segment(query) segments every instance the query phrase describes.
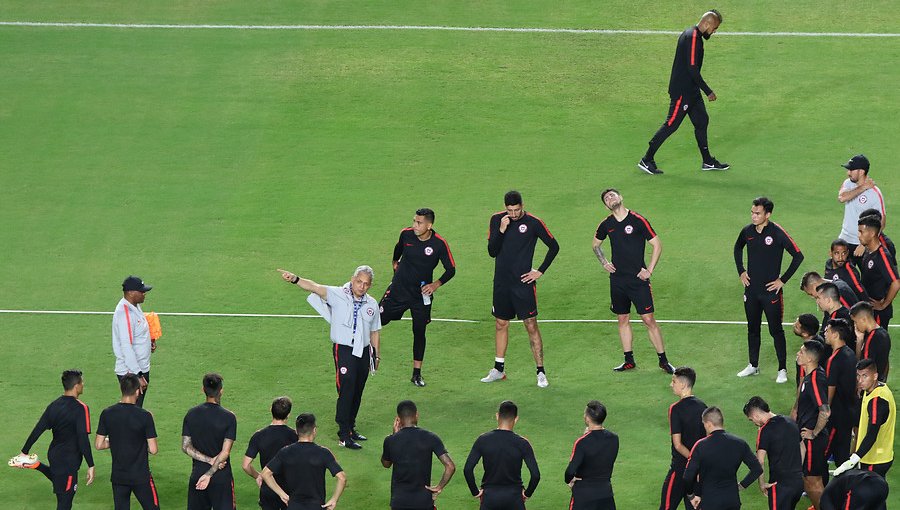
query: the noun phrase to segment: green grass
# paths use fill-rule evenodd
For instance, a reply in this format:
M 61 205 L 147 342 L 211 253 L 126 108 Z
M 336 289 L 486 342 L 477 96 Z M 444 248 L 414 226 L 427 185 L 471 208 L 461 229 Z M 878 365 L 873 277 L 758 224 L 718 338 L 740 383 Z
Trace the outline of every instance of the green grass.
M 626 204 L 648 217 L 664 243 L 663 259 L 653 279 L 659 319 L 741 320 L 744 316 L 730 249 L 756 195 L 767 194 L 777 204 L 773 218 L 791 233 L 807 257 L 800 271 L 820 269 L 844 213 L 835 195 L 845 173 L 837 165 L 859 151 L 868 154 L 891 211 L 900 187 L 891 173 L 899 64 L 897 39 L 715 37 L 707 43 L 704 75 L 721 99 L 709 105 L 712 152 L 734 166 L 726 173 L 702 175 L 689 124 L 670 139 L 656 158 L 667 175 L 651 179 L 633 168 L 668 105 L 665 92 L 674 44 L 674 36 L 361 31 L 183 31 L 0 27 L 0 54 L 6 70 L 0 84 L 0 247 L 0 309 L 112 310 L 124 276 L 135 272 L 155 286 L 144 309 L 161 312 L 312 313 L 301 295 L 281 282 L 274 268 L 284 267 L 327 284 L 341 284 L 361 262 L 376 268 L 375 296 L 388 284 L 392 244 L 417 207 L 437 210 L 436 230 L 450 241 L 459 275 L 438 293 L 434 316 L 480 320 L 479 324 L 431 324 L 425 373 L 430 386 L 417 390 L 408 383 L 409 322 L 390 325 L 383 331 L 384 368 L 368 385 L 359 427 L 373 439 L 363 452 L 336 452 L 350 480 L 342 508 L 387 505 L 390 472 L 379 467 L 380 438 L 389 432 L 396 401 L 413 397 L 419 404 L 423 425 L 442 436 L 460 468 L 476 435 L 493 427 L 495 404 L 508 397 L 521 404 L 520 432 L 533 442 L 544 477 L 529 509 L 563 508 L 569 495 L 561 480 L 572 442 L 580 434 L 583 403 L 596 397 L 610 405 L 609 427 L 621 435 L 622 448 L 613 483 L 620 509 L 655 506 L 669 451 L 665 414 L 672 397 L 641 327 L 635 328 L 639 371 L 612 376 L 621 351 L 614 324 L 543 324 L 550 388 L 537 391 L 524 331 L 514 326 L 509 357 L 510 381 L 486 387 L 476 380 L 489 368 L 493 350 L 490 298 L 491 260 L 484 249 L 487 221 L 510 187 L 522 190 L 528 210 L 545 220 L 563 248 L 540 285 L 541 319 L 610 319 L 607 281 L 588 247 L 594 228 L 605 215 L 597 193 L 607 185 L 622 189 Z M 161 453 L 151 462 L 165 507 L 183 505 L 190 460 L 179 451 L 181 418 L 201 397 L 202 373 L 215 369 L 225 375 L 225 403 L 239 419 L 238 460 L 252 432 L 266 424 L 270 399 L 284 393 L 321 418 L 320 442 L 333 447 L 333 376 L 324 323 L 318 320 L 163 317 L 165 335 L 153 360 L 153 384 L 146 406 L 156 414 Z M 272 2 L 250 8 L 243 2 L 95 3 L 13 2 L 3 7 L 2 20 L 186 23 L 337 23 L 683 29 L 706 5 L 565 2 L 548 10 L 546 2 Z M 16 453 L 45 405 L 59 393 L 58 373 L 74 364 L 86 371 L 86 400 L 95 416 L 117 398 L 109 336 L 109 316 L 0 315 L 0 403 L 5 427 L 0 452 Z M 749 395 L 762 394 L 780 413 L 790 410 L 791 388 L 774 386 L 773 351 L 764 340 L 762 378 L 738 382 L 746 351 L 743 326 L 664 325 L 663 331 L 672 360 L 699 369 L 698 396 L 725 409 L 727 427 L 752 442 L 755 433 L 739 412 Z M 894 3 L 726 2 L 723 30 L 893 31 L 900 11 Z M 36 475 L 8 470 L 0 479 L 3 508 L 40 508 L 52 504 L 48 484 Z M 97 484 L 80 488 L 76 508 L 109 508 L 108 454 L 99 452 Z M 460 473 L 438 501 L 442 508 L 474 508 Z M 816 308 L 797 288 L 799 277 L 786 287 L 787 319 Z M 239 507 L 254 507 L 254 483 L 236 469 Z M 762 510 L 765 499 L 749 490 L 743 507 Z M 47 436 L 34 449 L 44 455 Z

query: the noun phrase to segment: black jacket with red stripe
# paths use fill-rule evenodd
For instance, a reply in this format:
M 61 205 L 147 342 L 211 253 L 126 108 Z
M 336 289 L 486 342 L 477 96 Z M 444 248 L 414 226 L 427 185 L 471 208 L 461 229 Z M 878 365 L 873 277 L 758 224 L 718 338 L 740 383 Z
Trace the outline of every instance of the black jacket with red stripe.
M 763 228 L 761 232 L 757 232 L 755 225 L 749 224 L 742 229 L 736 240 L 734 247 L 734 258 L 738 275 L 746 271 L 743 262 L 743 248 L 747 246 L 747 261 L 746 270 L 750 279 L 750 289 L 763 294 L 767 284 L 780 278 L 783 283 L 787 283 L 799 267 L 804 257 L 799 248 L 793 240 L 781 226 L 770 221 Z M 792 256 L 791 264 L 784 273 L 780 275 L 782 259 L 785 250 Z
M 700 74 L 704 54 L 703 41 L 703 35 L 696 25 L 687 29 L 679 36 L 672 68 L 669 85 L 669 93 L 672 98 L 677 98 L 683 96 L 691 97 L 699 94 L 701 88 L 706 95 L 712 94 L 712 90 L 706 83 Z

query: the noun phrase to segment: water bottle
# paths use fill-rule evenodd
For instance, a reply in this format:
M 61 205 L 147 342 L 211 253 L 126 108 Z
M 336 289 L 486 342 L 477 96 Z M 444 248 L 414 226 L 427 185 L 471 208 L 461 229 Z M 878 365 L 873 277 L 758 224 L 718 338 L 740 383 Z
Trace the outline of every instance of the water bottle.
M 426 306 L 431 304 L 431 296 L 423 293 L 422 295 L 423 303 Z M 420 283 L 420 287 L 424 287 L 425 283 L 425 281 L 421 281 Z

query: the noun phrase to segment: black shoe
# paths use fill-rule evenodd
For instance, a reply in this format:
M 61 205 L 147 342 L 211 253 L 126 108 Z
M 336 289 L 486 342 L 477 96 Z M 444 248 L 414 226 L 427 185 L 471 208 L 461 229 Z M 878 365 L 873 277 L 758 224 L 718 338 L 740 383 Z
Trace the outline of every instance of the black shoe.
M 675 367 L 670 363 L 666 361 L 660 361 L 659 364 L 659 368 L 669 374 L 673 374 L 675 370 Z
M 646 173 L 653 175 L 659 175 L 664 173 L 663 171 L 657 168 L 655 161 L 642 158 L 637 165 L 639 169 L 640 169 Z
M 612 369 L 615 371 L 620 372 L 622 372 L 628 370 L 635 369 L 637 365 L 633 362 L 631 361 L 627 361 Z
M 351 439 L 343 440 L 339 441 L 339 446 L 345 448 L 353 450 L 358 450 L 362 449 L 362 446 Z
M 360 434 L 355 430 L 352 430 L 350 435 L 350 439 L 354 441 L 366 441 L 367 437 Z
M 421 375 L 416 375 L 412 376 L 411 381 L 415 386 L 419 387 L 423 387 L 427 386 Z
M 701 169 L 701 170 L 706 171 L 726 170 L 730 168 L 730 164 L 722 162 L 719 162 L 716 158 L 711 158 L 710 160 L 703 163 Z

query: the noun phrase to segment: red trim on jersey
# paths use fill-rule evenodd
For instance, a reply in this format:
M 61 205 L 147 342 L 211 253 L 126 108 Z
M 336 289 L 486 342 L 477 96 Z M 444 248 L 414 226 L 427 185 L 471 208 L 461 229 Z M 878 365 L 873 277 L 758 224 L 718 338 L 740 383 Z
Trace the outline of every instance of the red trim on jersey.
M 672 411 L 675 406 L 679 401 L 671 404 L 668 410 L 668 418 L 670 429 L 670 436 L 671 434 L 671 417 Z
M 697 35 L 699 29 L 695 27 L 692 34 L 691 54 L 691 58 L 690 65 L 692 66 L 696 65 L 695 62 L 696 45 Z
M 586 433 L 577 439 L 576 440 L 573 445 L 572 451 L 570 457 L 570 462 L 574 456 L 575 451 L 579 442 L 586 437 L 590 433 Z
M 878 196 L 882 214 L 882 225 L 886 225 L 886 216 L 883 197 L 881 193 L 879 188 L 876 186 L 872 188 L 876 193 Z
M 806 455 L 807 465 L 807 471 L 812 471 L 812 441 L 810 440 L 806 440 L 807 451 Z
M 526 212 L 525 215 L 529 216 L 534 219 L 541 223 L 541 224 L 547 233 L 551 238 L 555 238 L 554 237 L 547 227 L 543 220 L 531 214 Z
M 871 399 L 872 407 L 871 420 L 870 424 L 876 424 L 877 420 L 877 401 L 879 397 L 877 396 L 876 396 Z
M 656 237 L 657 235 L 656 234 L 651 227 L 648 221 L 644 217 L 637 213 L 633 211 L 628 211 L 642 221 L 647 229 L 649 231 L 651 235 L 651 239 Z
M 831 356 L 830 356 L 826 365 L 826 377 L 830 376 L 830 372 L 831 364 L 836 355 L 839 353 L 839 350 L 835 350 Z
M 772 222 L 771 221 L 772 224 L 782 231 L 791 243 L 794 248 L 799 254 L 801 251 L 792 238 L 786 231 L 785 229 L 776 223 Z
M 158 497 L 158 496 L 154 482 L 154 481 L 151 475 L 150 480 L 151 481 L 149 481 L 154 503 L 155 506 L 159 506 Z
M 840 297 L 840 302 L 842 305 L 844 307 L 849 309 L 850 307 L 849 303 L 842 297 Z
M 776 485 L 773 485 L 770 487 L 771 493 L 772 509 L 770 510 L 777 510 L 777 500 Z
M 825 451 L 825 455 L 827 459 L 831 446 L 837 430 L 833 428 L 829 434 L 828 441 L 826 445 Z
M 766 425 L 768 425 L 768 420 L 763 426 L 759 428 L 757 436 L 756 448 L 759 449 L 761 434 Z
M 700 443 L 708 438 L 710 436 L 705 436 L 707 437 L 702 438 L 695 442 L 691 449 L 690 454 L 687 460 L 687 464 L 689 464 L 692 456 L 695 450 Z
M 569 510 L 572 510 L 574 505 L 574 497 L 573 495 L 570 499 L 570 503 Z
M 844 508 L 844 510 L 851 510 L 851 506 L 850 505 L 852 494 L 852 490 L 848 490 L 846 497 L 846 504 Z
M 341 386 L 340 379 L 339 374 L 340 376 L 340 371 L 338 355 L 338 344 L 335 344 L 334 347 L 335 372 L 336 384 L 338 393 L 340 393 Z
M 400 233 L 408 231 L 412 231 L 414 229 L 411 227 L 406 227 L 408 228 L 404 228 L 400 231 L 402 232 Z
M 674 122 L 677 117 L 683 97 L 684 96 L 680 96 L 676 102 L 673 112 L 670 118 L 668 120 L 666 125 L 671 126 Z
M 123 304 L 123 306 L 125 313 L 127 326 L 129 337 L 130 344 L 133 344 L 133 333 L 130 321 L 130 315 L 127 304 Z
M 674 469 L 668 481 L 668 486 L 666 492 L 666 497 L 665 510 L 669 510 L 670 508 L 671 496 L 674 484 L 676 474 Z
M 90 434 L 91 432 L 91 426 L 89 410 L 88 406 L 84 403 L 76 398 L 76 401 L 83 407 L 85 415 L 86 429 L 87 433 Z
M 455 262 L 449 247 L 449 245 L 445 239 L 436 233 L 433 232 L 433 235 L 444 244 L 449 258 L 451 263 L 451 266 L 455 268 Z
M 811 380 L 814 394 L 818 406 L 822 406 L 823 402 L 820 394 L 816 380 L 817 380 L 814 372 L 811 376 Z
M 880 326 L 880 315 L 876 314 L 875 316 L 875 320 L 876 324 Z
M 883 245 L 879 247 L 879 252 L 881 255 L 883 261 L 891 279 L 891 282 L 895 281 L 899 278 L 897 276 L 891 268 L 891 265 L 888 259 Z
M 868 353 L 869 351 L 870 343 L 874 336 L 875 330 L 872 330 L 867 336 L 863 350 L 863 359 L 865 359 L 869 357 Z
M 856 277 L 852 268 L 848 267 L 847 266 L 846 270 L 848 274 L 854 285 L 854 288 L 859 292 L 863 292 L 864 289 Z M 846 268 L 846 263 L 845 266 Z
M 71 475 L 69 475 L 67 479 L 67 483 L 66 485 L 65 492 L 68 492 L 72 487 L 73 476 Z

